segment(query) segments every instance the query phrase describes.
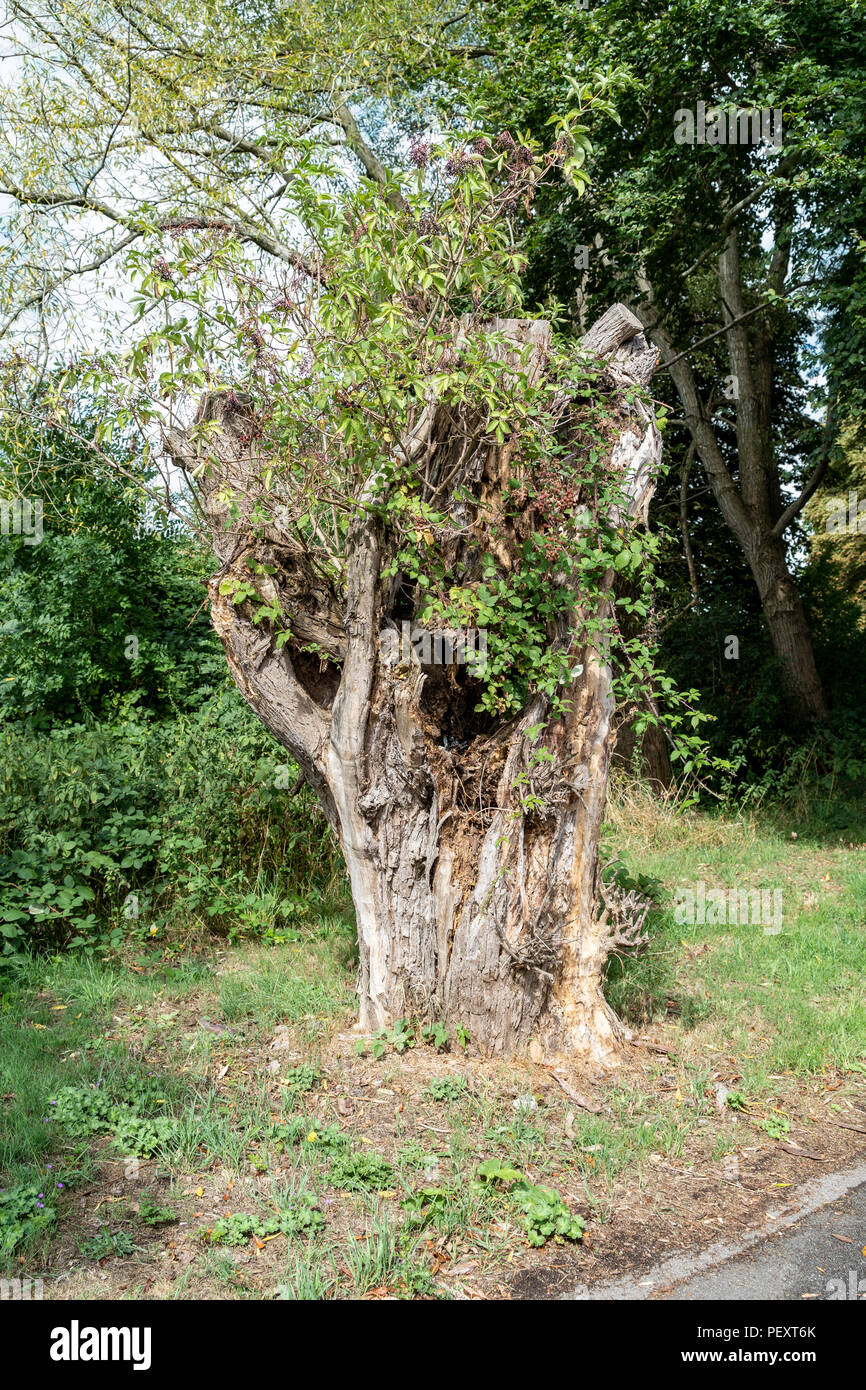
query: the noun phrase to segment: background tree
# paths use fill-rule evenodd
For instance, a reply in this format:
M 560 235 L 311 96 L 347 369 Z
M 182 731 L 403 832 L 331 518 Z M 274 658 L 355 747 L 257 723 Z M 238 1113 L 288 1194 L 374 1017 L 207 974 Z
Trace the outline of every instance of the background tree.
M 830 0 L 785 4 L 651 3 L 638 8 L 613 0 L 589 10 L 571 2 L 544 6 L 520 1 L 512 6 L 478 6 L 467 21 L 473 40 L 447 98 L 449 109 L 468 93 L 517 129 L 539 130 L 562 102 L 574 73 L 612 66 L 623 84 L 617 103 L 621 124 L 597 133 L 590 162 L 593 184 L 586 197 L 552 188 L 535 206 L 532 219 L 530 283 L 569 302 L 578 321 L 615 295 L 638 312 L 675 388 L 672 459 L 696 457 L 722 516 L 748 564 L 774 647 L 790 709 L 800 718 L 824 716 L 826 703 L 794 574 L 797 520 L 821 479 L 839 432 L 862 398 L 854 276 L 863 197 L 863 6 Z M 702 143 L 675 143 L 677 112 L 698 113 L 698 101 L 729 119 L 767 108 L 781 111 L 781 143 L 717 143 L 719 127 Z M 655 389 L 667 395 L 661 371 Z

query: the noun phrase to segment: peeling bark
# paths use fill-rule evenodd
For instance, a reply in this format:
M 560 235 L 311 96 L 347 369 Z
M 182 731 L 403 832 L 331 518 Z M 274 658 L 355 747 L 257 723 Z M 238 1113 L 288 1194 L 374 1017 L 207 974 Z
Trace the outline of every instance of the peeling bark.
M 389 540 L 362 498 L 349 536 L 344 595 L 339 596 L 277 526 L 254 528 L 250 451 L 243 407 L 210 400 L 202 412 L 221 426 L 208 448 L 217 461 L 199 473 L 198 493 L 222 567 L 209 584 L 213 618 L 237 686 L 261 719 L 301 766 L 339 836 L 350 877 L 360 944 L 360 1030 L 375 1031 L 408 1014 L 463 1025 L 486 1054 L 576 1058 L 603 1066 L 615 1064 L 622 1030 L 601 993 L 601 980 L 613 927 L 598 910 L 598 855 L 611 751 L 612 688 L 608 652 L 588 647 L 574 658 L 584 667 L 573 683 L 569 713 L 553 718 L 546 696 L 536 695 L 519 717 L 497 727 L 473 717 L 465 670 L 384 660 L 378 634 L 399 625 L 397 586 L 380 578 Z M 467 562 L 467 534 L 477 547 L 515 469 L 510 443 L 465 448 L 467 435 L 431 400 L 420 414 L 404 451 L 422 462 L 431 494 L 445 495 L 460 523 L 452 557 L 455 574 Z M 649 409 L 639 401 L 619 407 L 621 428 L 610 458 L 628 500 L 627 521 L 645 517 L 660 458 L 660 439 Z M 633 314 L 618 304 L 588 333 L 585 346 L 605 362 L 611 388 L 647 383 L 657 360 Z M 292 638 L 278 647 L 272 632 L 254 627 L 248 604 L 235 605 L 219 589 L 227 574 L 248 577 L 247 556 L 277 569 L 259 585 L 263 600 L 278 599 L 291 624 Z M 543 372 L 550 333 L 548 325 L 501 319 L 495 326 L 518 351 L 530 344 L 529 374 Z M 167 438 L 168 451 L 192 473 L 200 455 L 190 436 L 176 430 Z M 226 486 L 247 500 L 227 526 Z M 527 778 L 536 810 L 522 808 L 517 779 Z M 509 537 L 499 534 L 500 562 L 509 562 Z M 538 764 L 532 755 L 541 745 L 552 759 Z M 611 576 L 597 604 L 608 605 Z M 321 657 L 301 653 L 313 641 Z M 528 732 L 541 725 L 540 745 Z

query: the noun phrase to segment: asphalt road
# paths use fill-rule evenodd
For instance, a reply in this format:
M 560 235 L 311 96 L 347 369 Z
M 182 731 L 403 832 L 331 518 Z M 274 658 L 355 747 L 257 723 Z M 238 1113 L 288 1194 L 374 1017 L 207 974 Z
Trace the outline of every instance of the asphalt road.
M 831 1174 L 810 1185 L 791 1208 L 767 1219 L 760 1229 L 749 1232 L 738 1242 L 721 1242 L 697 1255 L 673 1257 L 645 1274 L 589 1288 L 581 1287 L 563 1297 L 580 1300 L 620 1300 L 721 1301 L 790 1300 L 797 1301 L 866 1300 L 866 1168 L 843 1174 Z
M 674 1300 L 823 1300 L 858 1297 L 866 1301 L 866 1182 L 841 1199 L 803 1218 L 796 1226 L 769 1238 L 740 1256 L 651 1295 L 655 1298 Z

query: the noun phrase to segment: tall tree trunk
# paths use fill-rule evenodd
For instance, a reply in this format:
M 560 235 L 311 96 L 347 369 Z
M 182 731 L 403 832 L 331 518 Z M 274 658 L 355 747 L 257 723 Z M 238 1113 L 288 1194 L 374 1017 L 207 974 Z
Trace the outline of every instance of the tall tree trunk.
M 735 412 L 738 483 L 729 470 L 713 424 L 713 402 L 708 406 L 700 395 L 695 374 L 686 356 L 677 351 L 653 298 L 652 288 L 644 278 L 639 283 L 649 302 L 639 313 L 648 336 L 659 346 L 682 403 L 685 422 L 723 516 L 744 553 L 756 583 L 768 629 L 779 664 L 782 688 L 792 715 L 799 723 L 826 717 L 827 710 L 805 610 L 785 555 L 784 533 L 818 485 L 828 462 L 825 448 L 817 467 L 797 498 L 787 508 L 782 504 L 771 430 L 775 350 L 773 324 L 767 313 L 753 321 L 746 308 L 737 228 L 730 225 L 718 263 L 718 279 Z M 775 243 L 763 292 L 783 293 L 790 257 L 790 210 L 785 202 L 777 210 Z
M 811 632 L 796 583 L 789 571 L 782 539 L 773 534 L 772 528 L 764 527 L 747 545 L 746 554 L 759 594 L 762 607 L 792 712 L 801 721 L 824 718 L 827 712 L 822 685 L 815 661 Z
M 210 583 L 213 620 L 238 687 L 258 715 L 301 765 L 339 836 L 350 877 L 360 948 L 360 1029 L 374 1032 L 406 1014 L 462 1025 L 487 1054 L 578 1057 L 603 1066 L 615 1063 L 621 1030 L 601 991 L 602 971 L 612 945 L 630 940 L 627 920 L 598 910 L 599 844 L 610 761 L 613 700 L 607 651 L 588 646 L 574 658 L 579 664 L 566 713 L 554 717 L 547 696 L 535 695 L 520 716 L 490 731 L 479 727 L 450 668 L 388 656 L 380 630 L 393 630 L 393 593 L 381 579 L 383 538 L 362 504 L 349 536 L 345 603 L 309 568 L 304 553 L 274 527 L 252 528 L 250 512 L 229 515 L 226 488 L 249 500 L 252 465 L 242 441 L 246 436 L 223 400 L 210 399 L 201 414 L 221 427 L 210 439 L 218 461 L 201 474 L 200 495 L 222 566 Z M 627 499 L 617 524 L 645 517 L 662 449 L 651 411 L 639 399 L 620 406 L 621 432 L 611 460 Z M 585 339 L 587 348 L 607 361 L 606 376 L 614 391 L 647 383 L 657 360 L 632 314 L 615 305 Z M 292 639 L 280 645 L 253 624 L 248 603 L 234 604 L 226 576 L 249 578 L 249 556 L 274 573 L 259 576 L 259 593 L 292 617 Z M 504 493 L 515 467 L 509 443 L 483 447 L 454 480 L 455 489 L 471 489 L 490 506 Z M 544 370 L 549 326 L 502 319 L 495 326 L 517 346 L 531 344 L 530 375 Z M 450 459 L 449 416 L 429 404 L 425 448 Z M 191 436 L 175 430 L 167 440 L 169 451 L 190 468 L 197 455 Z M 609 606 L 612 570 L 593 613 Z M 303 650 L 313 642 L 329 657 L 323 663 Z
M 673 780 L 673 771 L 664 732 L 657 724 L 650 724 L 640 737 L 640 758 L 639 767 L 640 775 L 656 793 L 669 789 Z M 615 741 L 613 753 L 613 764 L 632 768 L 638 739 L 635 730 L 637 714 L 625 709 L 615 723 Z

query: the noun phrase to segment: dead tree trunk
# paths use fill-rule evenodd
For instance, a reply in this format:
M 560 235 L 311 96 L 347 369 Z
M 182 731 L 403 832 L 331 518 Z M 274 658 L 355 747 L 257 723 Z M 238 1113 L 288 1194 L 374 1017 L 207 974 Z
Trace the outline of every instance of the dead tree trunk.
M 225 489 L 250 500 L 252 464 L 243 410 L 222 398 L 205 402 L 204 416 L 220 426 L 209 448 L 219 461 L 201 474 L 198 489 L 222 566 L 210 583 L 213 621 L 240 692 L 305 772 L 340 840 L 351 880 L 360 948 L 360 1029 L 368 1033 L 410 1015 L 463 1025 L 486 1054 L 580 1057 L 602 1065 L 614 1062 L 621 1030 L 601 992 L 602 971 L 612 944 L 628 935 L 623 923 L 598 910 L 598 858 L 610 758 L 613 700 L 607 651 L 584 647 L 567 714 L 553 717 L 547 697 L 536 694 L 518 717 L 498 726 L 477 720 L 464 669 L 388 659 L 380 634 L 400 628 L 400 586 L 381 577 L 389 538 L 361 501 L 349 536 L 345 590 L 339 596 L 278 525 L 253 526 L 250 504 L 230 518 Z M 649 408 L 625 391 L 648 381 L 657 360 L 633 315 L 617 304 L 588 334 L 584 345 L 602 360 L 618 426 L 610 460 L 628 500 L 617 521 L 645 518 L 662 447 Z M 510 445 L 485 442 L 460 463 L 450 416 L 430 402 L 406 449 L 424 452 L 428 479 L 447 483 L 462 534 L 479 532 L 481 514 L 465 498 L 484 498 L 488 513 L 515 473 Z M 234 603 L 224 581 L 234 575 L 250 582 L 250 557 L 268 571 L 252 579 L 263 601 L 278 602 L 292 629 L 280 646 L 271 631 L 253 625 L 249 603 Z M 550 331 L 546 324 L 501 319 L 495 326 L 518 346 L 532 344 L 529 373 L 543 372 Z M 183 432 L 170 434 L 168 450 L 192 472 L 198 451 Z M 456 573 L 464 559 L 459 539 L 452 556 Z

